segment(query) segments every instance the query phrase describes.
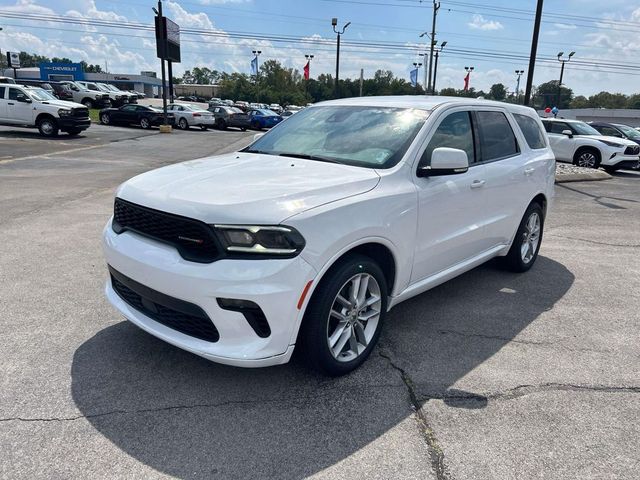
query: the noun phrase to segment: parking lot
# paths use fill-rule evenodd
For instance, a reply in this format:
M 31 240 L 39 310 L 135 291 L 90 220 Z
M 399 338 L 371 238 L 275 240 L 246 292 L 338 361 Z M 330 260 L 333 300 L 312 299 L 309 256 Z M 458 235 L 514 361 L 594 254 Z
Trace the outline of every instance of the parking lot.
M 640 173 L 616 172 L 611 180 L 557 185 L 555 205 L 548 218 L 539 260 L 530 272 L 516 276 L 489 263 L 396 307 L 390 312 L 377 349 L 363 367 L 346 377 L 331 379 L 310 373 L 297 357 L 288 365 L 250 371 L 214 364 L 164 343 L 123 320 L 104 299 L 105 266 L 100 245 L 101 231 L 112 212 L 115 187 L 130 176 L 170 163 L 238 149 L 248 144 L 254 132 L 196 130 L 165 135 L 152 131 L 94 125 L 77 138 L 41 139 L 36 132 L 0 128 L 0 447 L 0 478 L 300 478 L 513 479 L 640 478 L 640 343 L 638 339 L 640 320 Z

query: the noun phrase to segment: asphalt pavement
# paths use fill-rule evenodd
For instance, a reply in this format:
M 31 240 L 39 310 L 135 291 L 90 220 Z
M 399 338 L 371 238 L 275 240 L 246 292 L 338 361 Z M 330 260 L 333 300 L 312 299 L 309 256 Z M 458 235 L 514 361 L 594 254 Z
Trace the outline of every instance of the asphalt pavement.
M 640 477 L 640 343 L 637 338 L 640 321 L 640 174 L 619 172 L 610 180 L 558 185 L 556 203 L 548 218 L 540 258 L 530 273 L 508 274 L 491 262 L 395 308 L 389 314 L 377 349 L 361 369 L 344 378 L 330 379 L 308 372 L 298 358 L 286 366 L 248 370 L 214 364 L 157 340 L 121 318 L 102 297 L 106 271 L 100 247 L 101 230 L 110 215 L 115 187 L 135 174 L 170 163 L 241 148 L 250 141 L 251 132 L 189 131 L 166 135 L 134 129 L 92 126 L 83 138 L 46 141 L 0 128 L 0 479 L 61 478 L 251 478 L 510 479 L 545 478 L 636 479 Z

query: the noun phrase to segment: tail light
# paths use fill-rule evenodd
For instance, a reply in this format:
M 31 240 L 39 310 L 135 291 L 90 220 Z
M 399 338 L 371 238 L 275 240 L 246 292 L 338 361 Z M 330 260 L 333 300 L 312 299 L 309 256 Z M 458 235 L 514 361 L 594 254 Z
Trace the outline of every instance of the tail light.
M 193 117 L 199 117 L 202 115 L 199 113 L 195 113 L 194 112 Z

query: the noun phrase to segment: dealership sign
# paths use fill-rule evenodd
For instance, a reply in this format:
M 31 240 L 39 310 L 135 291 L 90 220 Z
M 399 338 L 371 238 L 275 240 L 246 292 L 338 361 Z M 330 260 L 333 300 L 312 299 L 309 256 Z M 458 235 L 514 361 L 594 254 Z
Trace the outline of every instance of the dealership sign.
M 21 67 L 20 62 L 19 53 L 17 52 L 7 52 L 7 58 L 8 66 L 11 68 L 19 68 Z
M 157 57 L 166 60 L 176 63 L 180 63 L 181 59 L 180 44 L 180 28 L 178 24 L 163 16 L 162 17 L 156 16 L 155 19 L 155 26 L 157 50 Z
M 69 63 L 47 62 L 43 62 L 39 64 L 40 70 L 40 76 L 41 80 L 84 80 L 84 72 L 80 63 Z

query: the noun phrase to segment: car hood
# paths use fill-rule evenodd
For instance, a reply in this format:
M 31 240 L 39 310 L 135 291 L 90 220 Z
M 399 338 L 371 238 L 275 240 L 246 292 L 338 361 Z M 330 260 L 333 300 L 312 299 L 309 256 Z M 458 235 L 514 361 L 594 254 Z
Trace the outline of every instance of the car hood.
M 626 139 L 612 136 L 596 135 L 579 135 L 582 137 L 591 138 L 597 140 L 602 140 L 606 141 L 620 144 L 626 146 L 633 146 L 638 144 L 633 141 Z
M 60 100 L 48 100 L 44 102 L 42 102 L 42 104 L 49 105 L 61 108 L 69 108 L 67 109 L 76 108 L 87 108 L 83 105 L 75 102 Z
M 378 184 L 380 176 L 372 169 L 324 162 L 260 154 L 234 153 L 225 155 L 194 160 L 165 167 L 139 175 L 126 182 L 118 189 L 117 196 L 131 202 L 159 210 L 202 220 L 207 223 L 250 224 L 277 224 L 294 215 L 315 207 L 369 191 Z

